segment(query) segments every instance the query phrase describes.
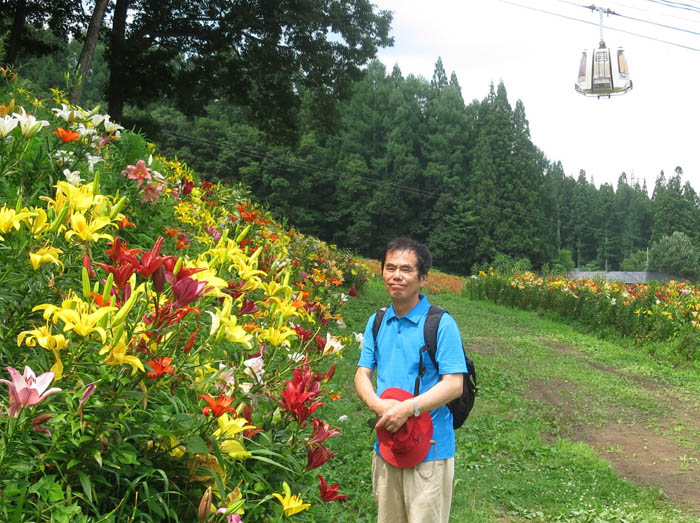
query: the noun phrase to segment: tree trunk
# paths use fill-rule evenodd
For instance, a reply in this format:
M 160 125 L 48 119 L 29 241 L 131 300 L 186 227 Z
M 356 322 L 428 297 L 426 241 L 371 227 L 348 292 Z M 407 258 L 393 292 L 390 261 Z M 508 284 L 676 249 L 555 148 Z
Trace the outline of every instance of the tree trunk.
M 81 100 L 88 72 L 89 72 L 97 43 L 100 30 L 106 9 L 109 0 L 96 0 L 95 7 L 93 11 L 84 44 L 74 76 L 75 80 L 72 91 L 69 98 L 71 104 L 75 105 L 79 105 Z
M 17 58 L 18 59 L 22 33 L 24 29 L 26 18 L 26 0 L 17 0 L 11 35 L 5 60 L 8 65 L 15 65 Z
M 123 110 L 125 101 L 124 90 L 122 86 L 125 81 L 126 67 L 125 68 L 126 52 L 126 30 L 127 14 L 130 0 L 117 0 L 113 18 L 113 24 L 110 45 L 110 61 L 109 59 L 110 73 L 108 91 L 108 112 L 114 121 L 121 122 L 123 115 Z

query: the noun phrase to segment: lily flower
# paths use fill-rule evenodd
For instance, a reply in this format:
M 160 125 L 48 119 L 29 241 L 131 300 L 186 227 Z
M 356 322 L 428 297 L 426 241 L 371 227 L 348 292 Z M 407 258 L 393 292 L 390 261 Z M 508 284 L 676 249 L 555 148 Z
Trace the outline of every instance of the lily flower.
M 57 130 L 51 133 L 56 135 L 60 138 L 63 143 L 71 142 L 80 139 L 80 133 L 69 129 L 63 129 L 62 127 L 58 127 Z
M 35 212 L 24 210 L 20 212 L 16 212 L 15 209 L 9 208 L 4 204 L 0 209 L 0 233 L 7 233 L 12 228 L 19 231 L 20 224 L 30 218 L 36 216 Z
M 144 180 L 150 180 L 152 170 L 148 168 L 144 160 L 140 160 L 134 165 L 128 165 L 126 169 L 122 171 L 122 175 L 127 176 L 128 179 L 132 179 L 137 180 L 137 184 L 140 188 Z
M 40 129 L 49 125 L 49 122 L 45 120 L 38 120 L 32 115 L 27 115 L 23 108 L 20 113 L 14 113 L 15 118 L 19 121 L 22 136 L 27 139 L 33 137 Z
M 31 347 L 38 345 L 48 350 L 61 350 L 66 347 L 68 343 L 64 336 L 60 334 L 56 335 L 52 335 L 50 326 L 48 323 L 44 326 L 29 330 L 20 332 L 17 338 L 17 345 L 21 346 L 23 341 L 26 341 L 26 345 Z
M 292 496 L 290 486 L 285 482 L 283 482 L 283 495 L 279 493 L 273 493 L 272 496 L 276 498 L 281 503 L 285 516 L 291 516 L 302 511 L 309 509 L 311 505 L 309 503 L 305 503 L 304 504 L 300 494 Z
M 4 115 L 0 120 L 0 139 L 4 139 L 18 124 L 18 120 L 10 115 Z
M 75 308 L 62 308 L 54 312 L 54 319 L 61 319 L 64 323 L 64 332 L 72 330 L 77 334 L 83 337 L 87 337 L 94 332 L 98 333 L 102 339 L 102 343 L 106 343 L 106 331 L 98 324 L 103 317 L 111 312 L 118 310 L 118 308 L 113 306 L 101 307 L 92 312 L 89 304 L 75 297 L 73 301 Z
M 29 255 L 31 264 L 34 270 L 38 270 L 41 264 L 46 263 L 52 263 L 61 267 L 62 272 L 64 269 L 64 265 L 59 258 L 59 254 L 63 254 L 62 250 L 47 245 L 34 252 L 30 252 Z
M 214 289 L 206 282 L 198 281 L 191 278 L 182 278 L 172 285 L 172 289 L 176 299 L 175 302 L 175 307 L 179 308 L 187 305 L 203 295 L 211 289 Z
M 82 213 L 76 212 L 70 218 L 72 229 L 65 233 L 65 240 L 69 241 L 72 236 L 76 235 L 85 242 L 92 241 L 96 241 L 102 239 L 114 240 L 111 235 L 104 233 L 98 233 L 97 231 L 109 225 L 112 225 L 111 220 L 107 217 L 102 216 L 93 218 L 88 222 Z
M 309 439 L 307 440 L 306 445 L 310 448 L 320 444 L 332 436 L 340 434 L 340 429 L 329 429 L 329 424 L 325 423 L 321 420 L 317 418 L 313 418 L 313 431 Z
M 151 368 L 153 372 L 148 372 L 147 377 L 151 379 L 156 379 L 165 373 L 172 375 L 174 375 L 175 369 L 171 364 L 173 359 L 170 357 L 162 356 L 146 362 L 146 364 Z
M 317 474 L 319 481 L 319 493 L 322 500 L 327 502 L 330 501 L 343 499 L 347 499 L 349 496 L 342 494 L 338 494 L 339 484 L 337 483 L 327 485 L 325 480 L 321 474 Z
M 111 345 L 105 345 L 99 352 L 100 355 L 110 352 L 104 362 L 106 365 L 118 365 L 127 364 L 132 367 L 132 376 L 135 375 L 137 370 L 145 373 L 145 370 L 142 363 L 138 357 L 126 354 L 127 346 L 121 339 L 115 342 L 113 341 Z
M 311 470 L 319 467 L 323 465 L 337 454 L 336 452 L 330 453 L 328 448 L 320 444 L 313 449 L 308 451 L 307 456 L 307 470 Z
M 12 381 L 0 379 L 0 382 L 7 384 L 9 388 L 9 399 L 10 403 L 9 416 L 13 417 L 17 416 L 23 407 L 31 407 L 41 402 L 49 396 L 63 389 L 57 388 L 47 389 L 53 380 L 54 376 L 54 372 L 46 372 L 37 377 L 34 372 L 29 366 L 25 366 L 23 375 L 16 370 L 8 365 L 7 370 L 11 377 Z
M 201 394 L 198 397 L 205 400 L 209 405 L 202 410 L 203 415 L 207 416 L 211 413 L 217 418 L 229 411 L 234 411 L 235 409 L 229 406 L 235 399 L 220 393 L 216 399 L 215 399 L 208 395 Z

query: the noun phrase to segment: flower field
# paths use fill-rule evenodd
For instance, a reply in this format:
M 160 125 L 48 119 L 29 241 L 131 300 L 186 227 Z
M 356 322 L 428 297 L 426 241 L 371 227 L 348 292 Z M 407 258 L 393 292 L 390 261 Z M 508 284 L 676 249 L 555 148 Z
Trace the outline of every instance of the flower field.
M 315 504 L 343 498 L 342 487 L 322 475 L 322 466 L 335 455 L 328 440 L 340 432 L 323 420 L 318 409 L 330 398 L 326 389 L 346 340 L 337 334 L 344 302 L 361 290 L 371 271 L 348 253 L 280 225 L 239 186 L 203 180 L 179 161 L 162 157 L 153 144 L 111 122 L 108 115 L 67 105 L 64 94 L 55 90 L 53 100 L 36 99 L 10 70 L 0 70 L 0 383 L 0 521 L 266 521 L 295 516 Z
M 446 274 L 436 270 L 431 269 L 428 274 L 425 289 L 436 293 L 450 293 L 458 296 L 462 295 L 464 279 L 458 276 Z M 372 271 L 374 275 L 381 277 L 381 262 L 377 260 L 366 260 L 362 260 Z
M 687 282 L 672 281 L 667 283 L 629 284 L 587 279 L 572 280 L 560 277 L 543 278 L 529 272 L 503 278 L 492 270 L 467 279 L 464 290 L 472 298 L 492 300 L 497 303 L 525 309 L 553 311 L 563 318 L 575 319 L 597 330 L 612 329 L 624 336 L 631 337 L 639 342 L 675 340 L 677 355 L 686 360 L 696 360 L 700 355 L 700 288 Z

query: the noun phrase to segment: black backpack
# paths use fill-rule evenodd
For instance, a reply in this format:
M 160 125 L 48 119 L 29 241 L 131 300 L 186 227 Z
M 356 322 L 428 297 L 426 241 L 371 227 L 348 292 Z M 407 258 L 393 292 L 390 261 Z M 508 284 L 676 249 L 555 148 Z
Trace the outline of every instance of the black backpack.
M 473 361 L 468 357 L 462 344 L 463 351 L 468 373 L 463 375 L 463 390 L 461 396 L 451 401 L 447 405 L 453 416 L 453 426 L 455 430 L 462 426 L 472 410 L 478 389 L 476 372 Z M 418 396 L 420 381 L 426 371 L 422 358 L 422 354 L 427 351 L 439 375 L 439 367 L 436 359 L 438 326 L 442 316 L 447 311 L 439 306 L 431 305 L 424 326 L 424 340 L 425 344 L 420 350 L 419 373 L 416 379 L 414 390 L 414 396 Z M 382 308 L 376 313 L 373 325 L 373 334 L 375 350 L 377 346 L 377 335 L 387 308 Z

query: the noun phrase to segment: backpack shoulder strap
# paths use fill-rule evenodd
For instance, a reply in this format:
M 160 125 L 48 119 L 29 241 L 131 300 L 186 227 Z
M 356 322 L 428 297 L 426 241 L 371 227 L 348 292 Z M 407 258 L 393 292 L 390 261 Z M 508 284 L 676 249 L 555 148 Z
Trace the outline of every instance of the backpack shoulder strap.
M 383 307 L 376 312 L 373 324 L 372 330 L 375 350 L 376 353 L 377 347 L 377 338 L 378 334 L 382 321 L 388 307 Z
M 439 375 L 439 368 L 436 357 L 438 328 L 443 314 L 447 312 L 445 309 L 436 305 L 431 305 L 426 318 L 424 326 L 424 342 L 427 347 L 427 351 Z

